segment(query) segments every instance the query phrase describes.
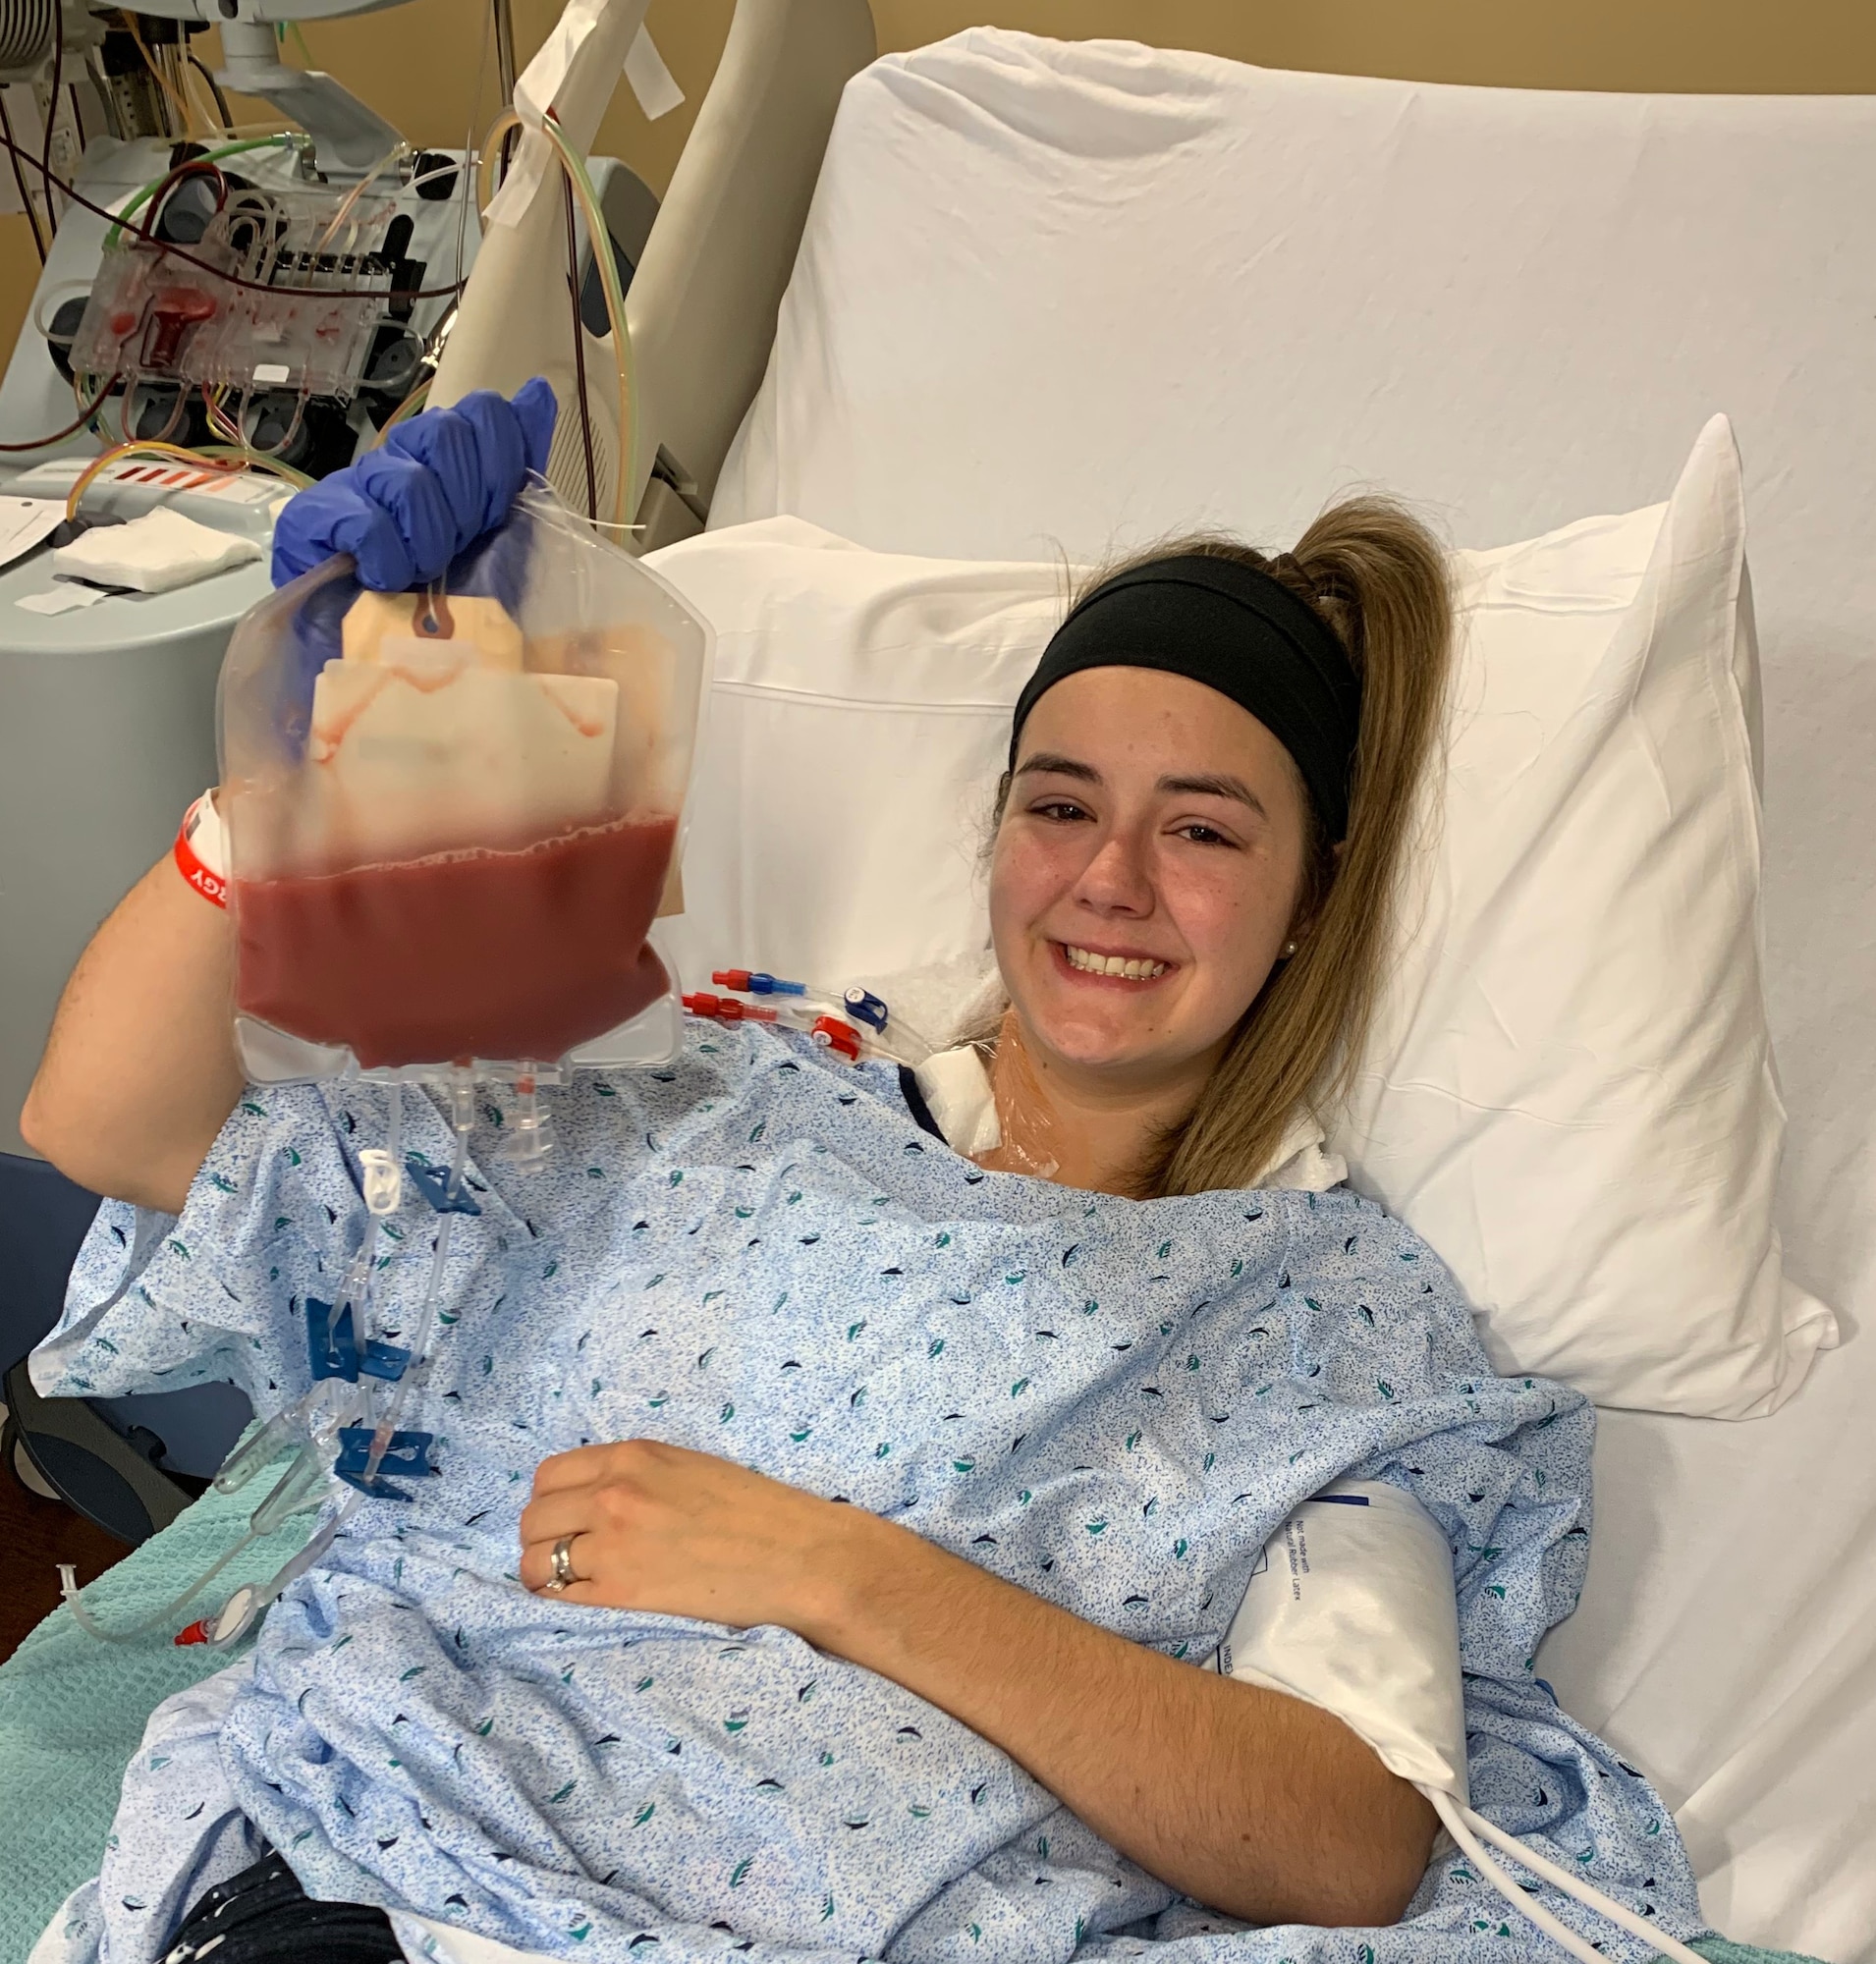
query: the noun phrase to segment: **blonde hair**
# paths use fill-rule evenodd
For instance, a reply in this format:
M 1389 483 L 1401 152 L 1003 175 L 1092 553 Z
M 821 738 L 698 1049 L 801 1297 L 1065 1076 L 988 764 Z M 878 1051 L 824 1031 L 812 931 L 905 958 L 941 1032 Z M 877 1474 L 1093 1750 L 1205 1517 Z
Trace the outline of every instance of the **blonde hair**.
M 1083 581 L 1076 600 L 1118 573 L 1188 553 L 1232 560 L 1267 573 L 1316 611 L 1340 638 L 1362 683 L 1360 724 L 1352 775 L 1348 833 L 1339 855 L 1305 796 L 1309 824 L 1296 955 L 1278 964 L 1240 1023 L 1191 1113 L 1164 1134 L 1136 1175 L 1135 1190 L 1145 1197 L 1243 1187 L 1267 1172 L 1293 1113 L 1301 1106 L 1323 1117 L 1345 1093 L 1371 1018 L 1418 788 L 1442 716 L 1450 660 L 1453 614 L 1445 555 L 1423 522 L 1390 500 L 1365 496 L 1335 505 L 1312 522 L 1291 553 L 1272 557 L 1228 537 L 1205 534 L 1170 540 Z M 1008 789 L 1007 778 L 996 802 L 999 820 Z

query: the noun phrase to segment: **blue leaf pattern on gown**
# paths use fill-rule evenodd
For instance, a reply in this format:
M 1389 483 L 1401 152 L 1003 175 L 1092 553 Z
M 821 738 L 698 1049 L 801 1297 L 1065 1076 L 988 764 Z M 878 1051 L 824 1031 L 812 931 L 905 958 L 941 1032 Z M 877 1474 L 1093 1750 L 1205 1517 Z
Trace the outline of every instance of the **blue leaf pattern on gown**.
M 1404 1925 L 1388 1932 L 1250 1931 L 1180 1899 L 1090 1832 L 996 1748 L 908 1691 L 771 1627 L 746 1631 L 538 1599 L 517 1584 L 516 1521 L 541 1458 L 582 1443 L 645 1435 L 707 1450 L 875 1510 L 1092 1621 L 1197 1664 L 1218 1645 L 1263 1543 L 1299 1501 L 1342 1475 L 1396 1482 L 1427 1504 L 1454 1548 L 1475 1806 L 1683 1937 L 1705 1927 L 1673 1821 L 1643 1778 L 1559 1711 L 1531 1663 L 1542 1632 L 1573 1607 L 1586 1561 L 1591 1407 L 1551 1381 L 1494 1377 L 1459 1289 L 1423 1243 L 1354 1193 L 1227 1192 L 1137 1203 L 980 1170 L 917 1128 L 887 1066 L 834 1063 L 800 1039 L 747 1028 L 695 1030 L 669 1070 L 581 1076 L 551 1098 L 561 1150 L 548 1173 L 521 1173 L 474 1154 L 500 1136 L 489 1124 L 470 1143 L 479 1216 L 457 1219 L 434 1371 L 402 1423 L 434 1432 L 439 1469 L 403 1503 L 371 1502 L 270 1614 L 221 1737 L 219 1777 L 315 1893 L 410 1909 L 533 1951 L 594 1959 L 1112 1959 L 1478 1964 L 1556 1953 L 1455 1857 L 1436 1859 Z M 331 1085 L 251 1091 L 211 1151 L 181 1221 L 131 1238 L 131 1211 L 107 1204 L 80 1261 L 54 1359 L 65 1389 L 108 1392 L 232 1377 L 266 1414 L 306 1389 L 303 1302 L 345 1271 L 361 1217 L 355 1151 L 385 1136 L 384 1093 Z M 414 1195 L 381 1233 L 376 1333 L 393 1340 L 414 1319 L 436 1223 Z M 440 1161 L 450 1136 L 428 1099 L 407 1093 L 407 1144 Z M 1545 1888 L 1542 1899 L 1619 1959 L 1649 1952 Z M 190 1858 L 181 1824 L 167 1858 L 144 1794 L 138 1859 L 157 1877 Z

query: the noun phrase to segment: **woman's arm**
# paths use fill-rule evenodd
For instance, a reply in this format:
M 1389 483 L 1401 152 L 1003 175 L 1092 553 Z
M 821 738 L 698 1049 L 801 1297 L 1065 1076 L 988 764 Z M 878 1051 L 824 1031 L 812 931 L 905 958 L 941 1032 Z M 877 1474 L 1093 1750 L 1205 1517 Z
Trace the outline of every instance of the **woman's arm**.
M 19 1122 L 27 1142 L 81 1185 L 122 1199 L 175 1213 L 243 1087 L 231 1030 L 235 941 L 229 916 L 191 890 L 167 857 L 139 882 L 94 936 L 63 994 L 46 1050 Z M 390 591 L 422 584 L 509 510 L 530 471 L 544 471 L 556 410 L 551 387 L 535 377 L 510 403 L 489 391 L 475 391 L 451 408 L 424 411 L 391 433 L 381 447 L 290 499 L 275 524 L 272 573 L 277 586 L 339 552 L 353 555 L 361 584 Z
M 240 1094 L 243 1081 L 234 1047 L 232 1023 L 234 934 L 229 915 L 189 886 L 167 854 L 114 910 L 88 945 L 62 996 L 45 1052 L 20 1118 L 26 1141 L 74 1180 L 96 1192 L 173 1213 L 181 1212 L 193 1176 Z
M 1094 1830 L 1160 1880 L 1219 1911 L 1256 1923 L 1378 1926 L 1398 1921 L 1425 1870 L 1436 1827 L 1431 1809 L 1340 1721 L 1317 1708 L 1164 1657 L 1088 1623 L 864 1510 L 824 1500 L 713 1456 L 646 1441 L 583 1448 L 544 1461 L 522 1525 L 524 1582 L 538 1590 L 550 1580 L 553 1542 L 572 1535 L 570 1600 L 682 1614 L 742 1626 L 773 1622 L 907 1687 L 1002 1748 Z
M 1431 1807 L 1333 1715 L 1296 1699 L 1175 1661 L 1091 1624 L 877 1517 L 851 1508 L 855 1544 L 825 1608 L 800 1631 L 814 1644 L 897 1681 L 998 1745 L 1099 1834 L 1153 1875 L 1210 1907 L 1257 1924 L 1386 1926 L 1399 1920 L 1426 1869 L 1436 1826 Z

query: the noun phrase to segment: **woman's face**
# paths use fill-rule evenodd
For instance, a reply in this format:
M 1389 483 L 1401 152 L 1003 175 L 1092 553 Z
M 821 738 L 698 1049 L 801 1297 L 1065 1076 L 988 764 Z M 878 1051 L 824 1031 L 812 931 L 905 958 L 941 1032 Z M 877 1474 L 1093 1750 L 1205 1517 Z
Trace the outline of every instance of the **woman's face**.
M 995 954 L 1026 1041 L 1055 1065 L 1132 1089 L 1150 1090 L 1211 1066 L 1291 938 L 1302 888 L 1306 846 L 1305 799 L 1294 762 L 1266 727 L 1230 699 L 1188 678 L 1113 666 L 1073 674 L 1042 694 L 1024 725 L 1016 770 L 992 852 L 990 911 Z

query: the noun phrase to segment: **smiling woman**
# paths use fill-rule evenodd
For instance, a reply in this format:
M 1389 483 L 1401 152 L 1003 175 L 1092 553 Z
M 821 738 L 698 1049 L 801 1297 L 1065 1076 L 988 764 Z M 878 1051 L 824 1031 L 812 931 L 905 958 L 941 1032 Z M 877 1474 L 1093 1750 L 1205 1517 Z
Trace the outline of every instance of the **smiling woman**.
M 1326 512 L 1290 553 L 1273 559 L 1228 539 L 1181 540 L 1095 578 L 1081 590 L 1019 702 L 990 854 L 990 926 L 1010 1009 L 979 1046 L 989 1054 L 1003 1139 L 986 1164 L 1034 1171 L 1033 1139 L 1047 1135 L 1058 1178 L 1142 1197 L 1255 1183 L 1295 1115 L 1334 1097 L 1339 1071 L 1358 1050 L 1419 782 L 1445 688 L 1452 620 L 1442 556 L 1424 525 L 1389 502 L 1358 499 Z
M 49 1140 L 121 1139 L 174 1221 L 157 1232 L 109 1201 L 75 1271 L 72 1315 L 37 1359 L 44 1390 L 101 1395 L 231 1373 L 269 1420 L 311 1391 L 304 1303 L 326 1301 L 369 1233 L 357 1144 L 396 1111 L 413 1170 L 456 1158 L 476 1199 L 451 1226 L 440 1345 L 399 1409 L 439 1459 L 405 1492 L 357 1494 L 269 1609 L 218 1717 L 195 1711 L 129 1771 L 95 1897 L 112 1957 L 158 1956 L 210 1880 L 272 1904 L 233 1964 L 308 1941 L 329 1902 L 359 1904 L 376 1956 L 394 1953 L 389 1910 L 547 1954 L 707 1956 L 757 1943 L 802 1964 L 852 1956 L 1118 1959 L 1149 1931 L 1174 1964 L 1214 1956 L 1327 1964 L 1384 1940 L 1394 1964 L 1493 1964 L 1500 1917 L 1475 1868 L 1428 1861 L 1437 1823 L 1425 1799 L 1339 1716 L 1268 1682 L 1231 1676 L 1227 1636 L 1264 1549 L 1299 1506 L 1344 1479 L 1388 1482 L 1428 1511 L 1453 1555 L 1472 1800 L 1566 1865 L 1591 1846 L 1599 1883 L 1676 1934 L 1700 1928 L 1691 1872 L 1644 1779 L 1569 1721 L 1530 1673 L 1537 1641 L 1581 1587 L 1591 1419 L 1580 1395 L 1539 1379 L 1498 1380 L 1438 1258 L 1292 1138 L 1360 1032 L 1446 673 L 1450 619 L 1441 558 L 1421 526 L 1367 502 L 1329 512 L 1284 559 L 1193 541 L 1096 582 L 1056 632 L 1018 707 L 990 865 L 992 932 L 1008 1004 L 988 1050 L 945 1053 L 978 1102 L 966 1127 L 917 1072 L 820 1051 L 798 1031 L 700 1024 L 666 1070 L 586 1072 L 551 1096 L 559 1150 L 542 1166 L 505 1154 L 503 1118 L 353 1082 L 241 1089 L 227 1035 L 232 924 L 164 862 L 100 932 L 64 1003 L 29 1117 Z M 437 1288 L 415 1178 L 370 1297 L 379 1341 L 396 1344 Z

